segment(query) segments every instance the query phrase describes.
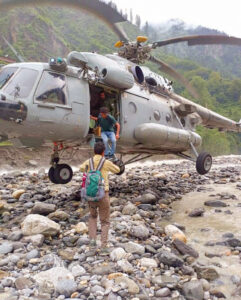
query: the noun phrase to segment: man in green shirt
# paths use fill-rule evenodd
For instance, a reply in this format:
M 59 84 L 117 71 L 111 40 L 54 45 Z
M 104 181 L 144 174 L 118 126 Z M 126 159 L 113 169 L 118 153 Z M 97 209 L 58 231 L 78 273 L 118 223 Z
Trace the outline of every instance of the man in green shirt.
M 109 111 L 107 107 L 101 107 L 100 109 L 100 113 L 99 117 L 94 119 L 97 121 L 97 125 L 101 127 L 101 135 L 103 142 L 105 146 L 105 157 L 106 157 L 110 158 L 114 156 L 116 148 L 116 140 L 118 140 L 119 139 L 120 125 L 115 119 L 114 117 L 109 114 Z M 111 142 L 111 147 L 109 146 L 108 141 L 109 139 Z M 114 127 L 116 127 L 116 133 L 115 135 L 115 131 Z M 92 120 L 93 119 L 95 118 L 91 116 Z

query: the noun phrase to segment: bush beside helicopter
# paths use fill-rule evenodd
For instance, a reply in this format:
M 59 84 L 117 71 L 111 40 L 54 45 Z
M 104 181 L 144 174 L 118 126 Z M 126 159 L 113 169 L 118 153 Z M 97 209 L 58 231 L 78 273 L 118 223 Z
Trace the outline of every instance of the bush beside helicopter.
M 169 44 L 186 41 L 191 45 L 200 44 L 222 44 L 241 45 L 241 39 L 225 36 L 194 36 L 184 37 L 148 44 L 146 37 L 137 37 L 137 42 L 129 42 L 125 33 L 115 23 L 124 21 L 123 17 L 114 9 L 105 3 L 97 0 L 91 2 L 85 1 L 61 1 L 57 1 L 66 5 L 78 5 L 96 14 L 106 21 L 121 39 L 116 45 L 119 49 L 118 54 L 109 54 L 104 56 L 96 53 L 80 52 L 73 51 L 68 55 L 67 60 L 53 58 L 47 63 L 38 63 L 26 62 L 11 64 L 3 67 L 0 73 L 0 108 L 1 136 L 13 140 L 19 139 L 24 145 L 40 145 L 45 141 L 54 142 L 54 151 L 51 157 L 51 167 L 49 171 L 49 177 L 52 182 L 64 184 L 70 181 L 73 173 L 71 167 L 65 164 L 59 164 L 59 153 L 70 146 L 88 147 L 88 143 L 93 136 L 89 130 L 91 99 L 101 90 L 105 91 L 111 112 L 117 119 L 121 126 L 121 138 L 116 149 L 121 156 L 117 162 L 120 166 L 123 174 L 125 164 L 133 162 L 158 154 L 166 154 L 171 153 L 195 161 L 198 174 L 205 174 L 210 170 L 212 163 L 211 155 L 205 152 L 198 154 L 196 149 L 201 143 L 201 137 L 195 132 L 195 128 L 199 123 L 209 128 L 216 128 L 220 130 L 240 132 L 241 128 L 240 124 L 222 116 L 174 93 L 171 81 L 153 72 L 149 68 L 138 65 L 148 60 L 157 63 L 163 71 L 182 82 L 193 95 L 198 95 L 185 78 L 163 62 L 151 55 L 152 49 Z M 4 8 L 16 4 L 20 5 L 23 0 L 1 0 L 0 5 Z M 126 154 L 136 155 L 123 164 L 122 157 Z M 31 0 L 26 2 L 32 3 L 39 2 Z M 195 158 L 186 153 L 191 152 Z

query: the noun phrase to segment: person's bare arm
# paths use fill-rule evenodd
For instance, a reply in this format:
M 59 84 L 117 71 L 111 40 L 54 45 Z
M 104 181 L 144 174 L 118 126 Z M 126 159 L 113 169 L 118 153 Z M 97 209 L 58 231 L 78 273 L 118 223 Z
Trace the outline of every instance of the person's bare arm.
M 97 121 L 98 119 L 98 118 L 90 115 L 90 119 Z
M 108 163 L 107 167 L 109 172 L 116 174 L 120 172 L 120 168 L 116 165 L 110 161 L 106 161 L 107 165 Z
M 117 121 L 115 125 L 117 129 L 116 134 L 116 138 L 118 141 L 119 137 L 120 129 L 120 125 Z

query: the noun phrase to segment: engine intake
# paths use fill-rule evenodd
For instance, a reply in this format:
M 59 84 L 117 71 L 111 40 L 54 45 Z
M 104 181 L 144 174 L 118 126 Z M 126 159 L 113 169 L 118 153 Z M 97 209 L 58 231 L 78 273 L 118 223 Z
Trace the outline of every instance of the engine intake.
M 102 69 L 101 74 L 101 81 L 106 84 L 122 90 L 124 90 L 132 88 L 134 84 L 134 78 L 132 74 L 125 70 L 119 68 L 113 67 L 109 67 L 111 68 L 106 68 Z

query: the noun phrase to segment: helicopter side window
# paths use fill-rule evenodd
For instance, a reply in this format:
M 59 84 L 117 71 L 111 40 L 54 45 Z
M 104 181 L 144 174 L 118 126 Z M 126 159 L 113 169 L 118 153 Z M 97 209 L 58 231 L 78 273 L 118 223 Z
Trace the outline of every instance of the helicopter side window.
M 28 97 L 38 76 L 38 71 L 31 69 L 27 69 L 23 68 L 19 70 L 19 71 L 7 85 L 3 89 L 7 94 L 15 96 L 15 97 L 24 98 Z
M 11 67 L 6 67 L 8 68 L 3 68 L 0 73 L 0 89 L 4 88 L 3 87 L 9 80 L 14 74 L 16 72 L 17 68 Z
M 51 103 L 55 104 L 66 105 L 67 98 L 66 83 L 65 77 L 64 75 L 48 71 L 44 71 L 38 87 L 36 92 L 35 99 L 44 103 Z

